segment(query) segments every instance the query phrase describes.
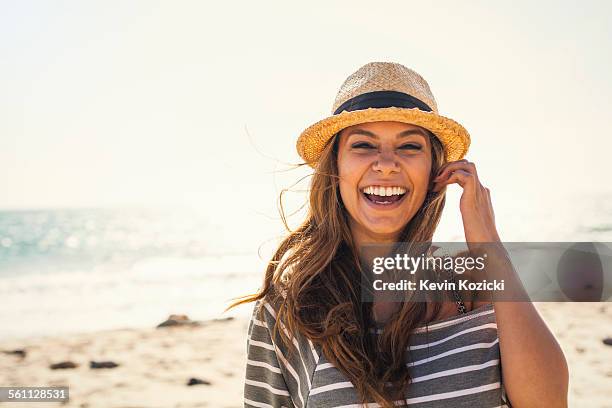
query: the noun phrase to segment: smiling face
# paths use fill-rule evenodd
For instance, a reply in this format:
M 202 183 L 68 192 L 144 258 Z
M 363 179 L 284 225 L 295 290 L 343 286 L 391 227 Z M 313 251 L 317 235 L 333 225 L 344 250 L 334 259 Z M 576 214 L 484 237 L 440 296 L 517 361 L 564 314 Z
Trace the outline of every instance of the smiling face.
M 431 142 L 426 132 L 418 126 L 399 122 L 372 122 L 355 125 L 342 130 L 339 135 L 338 148 L 338 167 L 340 194 L 348 214 L 351 231 L 357 243 L 396 241 L 401 232 L 421 207 L 427 194 L 430 181 L 432 162 Z

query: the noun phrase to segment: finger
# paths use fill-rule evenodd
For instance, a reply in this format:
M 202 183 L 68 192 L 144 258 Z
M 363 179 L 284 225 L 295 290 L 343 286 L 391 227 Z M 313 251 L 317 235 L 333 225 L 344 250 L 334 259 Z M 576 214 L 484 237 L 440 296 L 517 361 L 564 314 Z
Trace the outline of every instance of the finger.
M 455 183 L 460 185 L 464 189 L 467 187 L 475 185 L 475 177 L 473 174 L 466 171 L 462 169 L 460 169 L 451 173 L 449 177 L 445 180 L 441 180 L 435 183 L 434 191 L 436 192 L 442 189 L 444 186 Z
M 476 167 L 474 163 L 466 160 L 460 160 L 458 161 L 450 162 L 444 165 L 439 169 L 437 178 L 442 178 L 446 176 L 450 173 L 456 170 L 462 169 L 469 172 L 473 173 L 477 175 Z
M 460 159 L 462 160 L 458 160 L 445 163 L 438 169 L 438 174 L 439 174 L 446 168 L 450 165 L 456 163 L 466 163 L 469 161 L 465 159 Z
M 484 191 L 485 191 L 491 212 L 492 217 L 495 222 L 495 214 L 494 209 L 492 203 L 490 189 L 485 187 L 483 187 Z
M 477 179 L 478 176 L 475 164 L 466 160 L 458 161 L 449 163 L 441 168 L 438 174 L 434 179 L 434 181 L 442 180 L 447 177 L 453 172 L 460 169 L 470 173 L 474 174 Z

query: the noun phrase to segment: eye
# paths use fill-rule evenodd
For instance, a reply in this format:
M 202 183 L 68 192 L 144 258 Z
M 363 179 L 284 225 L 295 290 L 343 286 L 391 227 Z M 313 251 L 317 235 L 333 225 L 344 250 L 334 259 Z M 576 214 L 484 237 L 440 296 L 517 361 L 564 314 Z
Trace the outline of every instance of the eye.
M 422 148 L 422 146 L 418 144 L 414 143 L 408 143 L 401 146 L 400 145 L 400 149 L 407 150 L 421 150 Z
M 367 142 L 356 142 L 358 143 L 354 143 L 351 147 L 357 149 L 368 149 L 375 148 L 373 145 Z

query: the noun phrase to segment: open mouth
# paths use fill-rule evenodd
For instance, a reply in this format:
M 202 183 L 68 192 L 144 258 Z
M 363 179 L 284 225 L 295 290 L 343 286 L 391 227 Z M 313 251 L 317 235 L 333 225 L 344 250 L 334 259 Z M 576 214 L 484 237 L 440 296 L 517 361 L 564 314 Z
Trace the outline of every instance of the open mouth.
M 400 186 L 367 186 L 361 190 L 362 193 L 369 202 L 378 206 L 392 206 L 400 202 L 407 194 L 407 189 Z

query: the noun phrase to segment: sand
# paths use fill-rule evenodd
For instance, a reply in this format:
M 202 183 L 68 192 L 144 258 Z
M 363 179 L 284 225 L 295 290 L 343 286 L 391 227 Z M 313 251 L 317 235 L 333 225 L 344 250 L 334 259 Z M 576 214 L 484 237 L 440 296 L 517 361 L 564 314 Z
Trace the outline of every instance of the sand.
M 209 321 L 198 327 L 178 327 L 114 330 L 59 337 L 40 338 L 27 340 L 0 341 L 0 350 L 26 349 L 26 358 L 0 352 L 0 385 L 38 386 L 43 385 L 66 385 L 70 387 L 70 401 L 63 406 L 88 408 L 185 407 L 241 407 L 246 350 L 246 334 L 248 322 L 243 317 L 224 321 Z M 612 346 L 604 345 L 602 339 L 612 336 L 612 303 L 544 303 L 536 305 L 557 337 L 568 359 L 571 375 L 570 407 L 612 407 Z M 111 360 L 120 365 L 115 368 L 91 370 L 89 361 Z M 60 403 L 38 403 L 0 403 L 4 407 L 37 407 L 62 406 Z M 80 365 L 75 369 L 51 370 L 49 364 L 69 360 Z M 192 377 L 210 382 L 210 384 L 186 385 Z
M 612 346 L 603 344 L 603 339 L 612 337 L 612 302 L 603 303 L 543 303 L 535 304 L 549 327 L 555 335 L 565 354 L 570 369 L 570 393 L 569 397 L 570 407 L 612 407 Z
M 23 348 L 28 352 L 25 360 L 13 355 L 0 354 L 0 384 L 29 386 L 52 385 L 68 385 L 70 390 L 70 402 L 62 406 L 88 408 L 135 407 L 241 407 L 246 351 L 246 337 L 248 321 L 243 318 L 226 321 L 210 321 L 199 327 L 177 327 L 106 331 L 59 338 L 42 338 L 29 341 L 13 341 L 0 344 L 0 350 Z M 89 361 L 111 360 L 120 365 L 116 369 L 89 369 Z M 50 364 L 70 360 L 80 365 L 75 369 L 53 370 L 48 368 Z M 210 385 L 187 386 L 187 381 L 193 377 L 208 381 Z M 58 406 L 62 403 L 38 403 L 30 403 L 35 407 Z M 25 408 L 28 404 L 17 403 L 5 404 L 0 405 Z

